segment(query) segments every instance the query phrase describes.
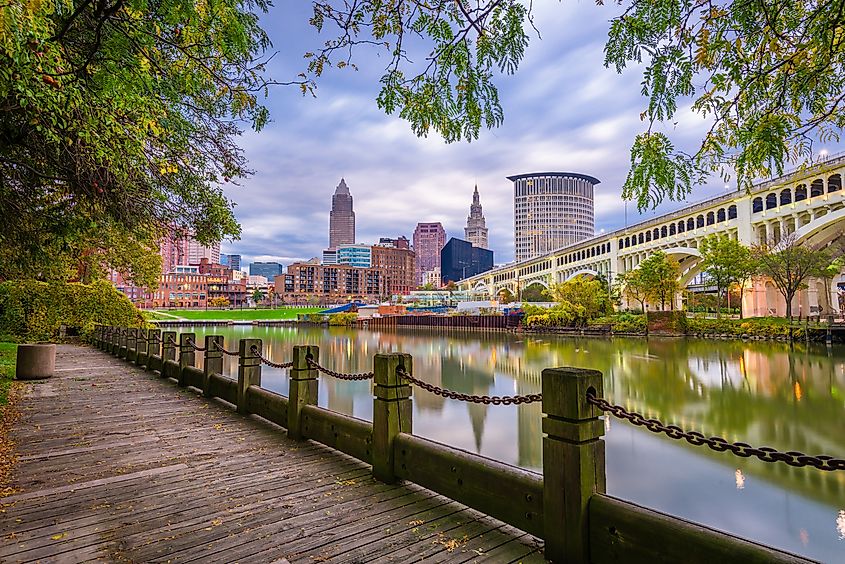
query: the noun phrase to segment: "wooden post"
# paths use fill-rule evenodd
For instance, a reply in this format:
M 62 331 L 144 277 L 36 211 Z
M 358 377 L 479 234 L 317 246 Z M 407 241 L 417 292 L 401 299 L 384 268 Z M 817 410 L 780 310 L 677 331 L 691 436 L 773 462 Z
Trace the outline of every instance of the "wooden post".
M 544 518 L 545 556 L 548 560 L 573 564 L 589 564 L 589 542 L 588 503 L 592 494 L 606 492 L 605 458 L 604 427 L 600 409 L 587 402 L 587 392 L 592 389 L 597 397 L 603 396 L 603 383 L 601 371 L 572 368 L 543 369 L 542 377 L 543 410 L 546 416 L 542 420 L 543 430 Z
M 113 353 L 114 349 L 114 344 L 117 337 L 116 334 L 116 327 L 110 326 L 107 331 L 107 335 L 106 352 Z
M 193 347 L 189 342 L 195 342 L 195 333 L 181 333 L 179 341 L 180 345 L 180 349 L 179 364 L 180 368 L 178 380 L 178 384 L 181 388 L 187 386 L 187 379 L 184 372 L 186 367 L 193 367 L 195 364 L 195 351 Z
M 203 395 L 210 398 L 210 376 L 213 374 L 223 374 L 223 356 L 222 349 L 224 342 L 223 336 L 219 335 L 206 335 L 204 341 L 204 346 L 205 350 L 204 359 Z
M 164 368 L 166 360 L 176 360 L 176 346 L 175 341 L 176 335 L 176 331 L 164 331 L 162 338 L 162 361 L 161 376 L 165 376 L 165 372 Z
M 146 366 L 148 363 L 148 353 L 147 330 L 141 327 L 137 332 L 136 350 L 137 350 L 135 362 L 139 366 Z
M 130 328 L 128 332 L 127 345 L 127 351 L 125 356 L 126 360 L 130 362 L 134 362 L 137 356 L 137 340 L 138 332 L 137 328 Z
M 161 330 L 156 328 L 157 329 L 149 329 L 147 333 L 148 351 L 147 351 L 149 360 L 154 356 L 161 356 Z M 158 369 L 159 371 L 162 369 L 162 365 L 157 366 L 148 360 L 146 368 L 151 371 Z
M 261 380 L 261 368 L 260 355 L 262 351 L 262 339 L 241 339 L 239 343 L 239 358 L 238 381 L 237 408 L 238 413 L 244 414 L 248 414 L 246 402 L 246 393 L 249 386 L 253 385 L 260 386 Z M 257 350 L 255 352 L 251 351 L 254 346 Z
M 376 479 L 386 483 L 392 483 L 396 481 L 394 470 L 394 456 L 393 443 L 396 436 L 400 433 L 410 434 L 412 430 L 412 415 L 411 388 L 408 382 L 397 373 L 400 368 L 412 374 L 412 358 L 410 354 L 391 353 L 389 354 L 376 354 L 374 358 L 374 397 L 373 420 L 373 446 L 372 467 L 373 475 Z
M 129 328 L 122 328 L 121 331 L 120 345 L 117 357 L 123 358 L 127 358 L 128 346 L 128 338 Z
M 114 328 L 113 341 L 111 351 L 115 356 L 119 356 L 121 346 L 123 341 L 123 337 L 122 333 L 124 328 L 118 326 Z
M 310 367 L 308 363 L 309 358 L 315 362 L 319 362 L 319 346 L 293 346 L 293 366 L 290 371 L 290 380 L 287 419 L 287 433 L 289 438 L 296 440 L 302 440 L 307 437 L 303 434 L 301 413 L 305 405 L 317 405 L 318 389 L 317 370 Z

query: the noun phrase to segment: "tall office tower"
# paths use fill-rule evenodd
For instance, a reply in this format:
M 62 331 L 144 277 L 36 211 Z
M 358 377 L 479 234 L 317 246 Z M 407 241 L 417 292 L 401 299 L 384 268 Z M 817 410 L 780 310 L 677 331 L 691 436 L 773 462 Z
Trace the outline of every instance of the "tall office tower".
M 475 247 L 486 249 L 488 248 L 488 231 L 480 202 L 478 189 L 476 184 L 473 196 L 473 200 L 470 209 L 470 214 L 467 219 L 467 223 L 465 229 L 465 240 L 469 241 Z
M 415 255 L 415 283 L 421 286 L 424 282 L 424 273 L 428 272 L 440 267 L 440 251 L 446 243 L 446 234 L 445 230 L 440 222 L 433 222 L 429 223 L 418 223 L 413 235 L 413 244 Z
M 240 271 L 241 267 L 241 254 L 229 254 L 228 257 L 228 266 L 234 271 Z
M 546 172 L 525 174 L 507 177 L 514 185 L 515 257 L 517 261 L 526 260 L 594 236 L 594 186 L 600 183 L 598 179 L 584 174 L 560 172 Z
M 191 237 L 187 237 L 183 241 L 184 264 L 192 265 L 200 263 L 201 259 L 206 258 L 211 264 L 219 264 L 220 258 L 220 243 L 216 242 L 209 246 L 203 245 Z
M 329 237 L 329 248 L 333 249 L 343 245 L 355 243 L 355 215 L 353 209 L 353 199 L 347 186 L 344 179 L 342 178 L 332 198 L 332 208 L 330 214 Z

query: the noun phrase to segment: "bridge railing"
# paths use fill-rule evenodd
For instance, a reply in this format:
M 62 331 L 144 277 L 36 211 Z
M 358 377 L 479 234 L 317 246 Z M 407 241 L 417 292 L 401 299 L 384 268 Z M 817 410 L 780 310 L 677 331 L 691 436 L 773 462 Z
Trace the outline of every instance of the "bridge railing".
M 277 363 L 265 358 L 261 339 L 241 339 L 237 350 L 226 350 L 220 335 L 207 335 L 202 345 L 196 344 L 195 334 L 170 331 L 98 327 L 94 336 L 97 347 L 171 380 L 233 405 L 239 413 L 256 415 L 287 429 L 289 439 L 314 440 L 372 465 L 372 475 L 381 482 L 411 481 L 543 539 L 546 558 L 555 562 L 588 563 L 675 561 L 709 563 L 721 560 L 744 562 L 808 562 L 804 558 L 606 495 L 605 451 L 603 414 L 607 412 L 631 420 L 637 417 L 603 399 L 603 377 L 599 371 L 574 368 L 550 368 L 542 371 L 542 394 L 503 397 L 460 394 L 428 384 L 414 375 L 412 356 L 399 353 L 375 354 L 373 372 L 358 374 L 336 373 L 320 365 L 318 346 L 294 346 L 291 362 Z M 445 397 L 492 405 L 543 402 L 543 474 L 534 473 L 414 435 L 412 421 L 412 388 L 416 386 Z M 366 421 L 317 406 L 319 374 L 347 380 L 373 380 L 373 422 Z M 291 370 L 288 397 L 260 387 L 262 365 Z M 641 417 L 635 423 L 680 439 L 692 434 Z M 833 470 L 845 469 L 845 461 L 824 457 L 808 457 L 809 462 L 792 457 L 792 465 L 834 464 Z M 238 356 L 237 379 L 223 375 L 223 356 Z M 197 352 L 204 354 L 203 370 L 194 366 Z M 710 438 L 693 444 L 709 444 Z M 766 457 L 770 452 L 756 448 Z

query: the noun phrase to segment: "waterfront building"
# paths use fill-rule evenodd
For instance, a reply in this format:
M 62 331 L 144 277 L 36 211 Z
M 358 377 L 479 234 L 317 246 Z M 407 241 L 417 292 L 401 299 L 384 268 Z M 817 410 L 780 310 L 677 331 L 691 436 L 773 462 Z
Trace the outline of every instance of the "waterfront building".
M 353 199 L 347 186 L 344 179 L 342 178 L 332 198 L 332 206 L 330 214 L 329 235 L 329 248 L 336 248 L 342 245 L 355 244 L 355 215 L 353 209 Z
M 467 223 L 465 229 L 465 240 L 469 241 L 472 245 L 484 249 L 489 248 L 488 237 L 488 231 L 480 202 L 480 198 L 477 185 L 476 184 L 473 196 L 473 200 L 470 209 L 470 214 L 467 218 Z
M 287 274 L 275 278 L 275 292 L 280 295 L 285 303 L 312 303 L 327 304 L 354 300 L 377 301 L 386 295 L 384 284 L 380 269 L 374 268 L 359 268 L 348 265 L 323 265 L 311 262 L 290 264 L 287 268 Z
M 202 259 L 199 265 L 198 270 L 200 274 L 206 276 L 207 291 L 207 295 L 209 302 L 216 298 L 224 298 L 228 300 L 230 306 L 240 306 L 247 304 L 247 288 L 245 279 L 241 278 L 236 280 L 234 275 L 234 271 L 229 267 L 221 264 L 215 264 L 211 263 L 206 259 Z
M 355 245 L 342 245 L 336 248 L 336 264 L 345 264 L 360 268 L 369 268 L 372 264 L 372 251 L 370 246 L 361 244 Z
M 207 306 L 208 290 L 207 276 L 200 273 L 199 266 L 191 265 L 176 265 L 171 272 L 163 274 L 160 278 L 159 288 L 152 295 L 152 307 L 164 307 L 195 308 Z
M 276 275 L 282 274 L 283 270 L 282 265 L 276 262 L 254 262 L 250 264 L 249 271 L 251 276 L 255 275 L 262 276 L 271 281 Z
M 441 250 L 446 243 L 446 234 L 445 230 L 440 222 L 429 222 L 427 223 L 418 223 L 413 234 L 413 248 L 416 257 L 415 272 L 415 282 L 418 286 L 423 284 L 423 273 L 434 270 L 436 268 L 440 268 L 440 254 Z
M 493 268 L 493 251 L 474 246 L 470 242 L 452 237 L 441 250 L 441 284 L 459 281 L 471 276 L 484 272 Z
M 560 172 L 542 172 L 516 175 L 507 177 L 514 184 L 514 214 L 515 256 L 517 261 L 527 260 L 579 242 L 594 236 L 594 187 L 601 182 L 594 177 L 578 173 Z
M 415 261 L 415 252 L 406 247 L 390 247 L 378 245 L 372 247 L 372 267 L 380 271 L 383 278 L 384 287 L 386 296 L 403 295 L 415 289 L 416 285 L 414 273 Z
M 439 267 L 429 271 L 425 272 L 423 280 L 423 286 L 429 286 L 435 288 L 440 288 L 442 284 L 441 279 L 441 270 Z

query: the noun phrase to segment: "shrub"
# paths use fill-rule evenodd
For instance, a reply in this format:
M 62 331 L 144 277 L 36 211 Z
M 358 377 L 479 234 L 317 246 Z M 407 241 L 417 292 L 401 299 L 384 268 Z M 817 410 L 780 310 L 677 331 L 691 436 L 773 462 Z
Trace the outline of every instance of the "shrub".
M 614 333 L 644 333 L 646 328 L 646 316 L 642 314 L 626 313 L 621 313 L 617 314 L 596 318 L 589 322 L 590 325 L 601 326 L 610 325 L 611 329 Z
M 354 324 L 357 319 L 357 313 L 337 313 L 328 315 L 328 324 L 331 326 L 350 326 Z
M 523 306 L 524 315 L 523 324 L 528 327 L 565 327 L 583 323 L 586 311 L 584 307 L 579 305 L 575 305 L 568 302 L 562 302 L 552 307 L 544 308 L 539 306 L 527 305 Z
M 30 280 L 17 280 L 0 283 L 0 333 L 12 335 L 16 340 L 29 341 L 53 340 L 58 337 L 60 326 L 76 328 L 83 337 L 89 337 L 97 324 L 127 327 L 143 327 L 146 323 L 142 314 L 124 295 L 106 281 L 100 280 L 88 285 L 76 283 L 47 283 Z

